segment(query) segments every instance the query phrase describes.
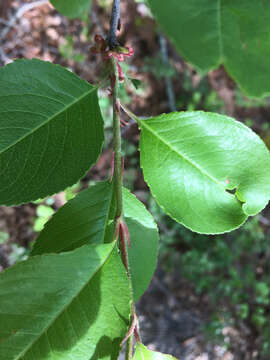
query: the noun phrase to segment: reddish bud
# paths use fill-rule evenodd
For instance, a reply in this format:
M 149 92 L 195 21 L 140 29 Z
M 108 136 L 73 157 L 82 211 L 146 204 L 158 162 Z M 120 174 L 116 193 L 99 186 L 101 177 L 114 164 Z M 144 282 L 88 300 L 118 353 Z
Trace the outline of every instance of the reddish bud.
M 112 50 L 109 49 L 108 45 L 106 40 L 102 38 L 103 37 L 99 35 L 95 35 L 95 46 L 91 47 L 90 51 L 95 54 L 99 54 L 98 53 L 102 54 L 104 62 L 105 61 L 107 61 L 113 57 L 116 59 L 116 62 L 118 70 L 119 78 L 119 82 L 123 82 L 125 78 L 124 72 L 123 71 L 119 63 L 124 61 L 125 57 L 129 57 L 133 55 L 134 51 L 132 47 L 121 47 L 119 46 Z M 111 83 L 112 89 L 114 88 L 115 84 L 115 78 L 111 79 Z
M 125 222 L 126 221 L 123 221 L 120 223 L 121 229 L 123 232 L 124 237 L 125 239 L 128 243 L 129 247 L 131 247 L 131 243 L 129 231 L 127 226 Z
M 124 72 L 123 71 L 119 63 L 117 63 L 118 72 L 119 78 L 119 82 L 123 82 L 125 78 Z

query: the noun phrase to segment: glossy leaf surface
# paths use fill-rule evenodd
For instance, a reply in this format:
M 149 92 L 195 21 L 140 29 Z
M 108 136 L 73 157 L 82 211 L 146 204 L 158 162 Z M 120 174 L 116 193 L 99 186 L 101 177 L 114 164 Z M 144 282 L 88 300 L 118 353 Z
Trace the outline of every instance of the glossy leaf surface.
M 126 189 L 124 189 L 123 196 L 123 203 L 125 220 L 129 230 L 131 239 L 131 246 L 128 250 L 129 256 L 129 262 L 133 288 L 133 294 L 135 302 L 139 300 L 140 297 L 148 287 L 156 267 L 158 252 L 158 231 L 157 226 L 151 214 L 146 209 L 144 205 L 132 194 Z
M 98 103 L 96 88 L 81 79 L 69 71 L 57 65 L 38 60 L 18 60 L 0 70 L 0 109 L 0 128 L 1 132 L 0 143 L 0 166 L 1 170 L 0 185 L 0 205 L 13 205 L 31 201 L 56 193 L 77 182 L 96 161 L 100 152 L 103 141 L 103 124 Z
M 179 112 L 144 120 L 138 120 L 142 133 L 140 144 L 141 156 L 141 164 L 145 178 L 153 194 L 160 205 L 168 215 L 192 230 L 201 233 L 221 233 L 232 230 L 240 226 L 250 215 L 254 215 L 261 211 L 268 203 L 270 196 L 270 158 L 269 151 L 259 137 L 247 127 L 231 118 L 213 113 L 195 112 Z
M 150 350 L 142 344 L 137 342 L 135 354 L 134 355 L 133 360 L 177 360 L 173 356 L 165 354 L 163 354 L 159 352 L 152 351 Z
M 74 18 L 79 17 L 89 10 L 87 9 L 89 9 L 91 2 L 91 0 L 50 0 L 54 7 L 61 13 L 66 16 L 70 18 Z
M 167 2 L 163 0 L 148 0 L 150 6 L 159 23 L 175 45 L 179 52 L 189 62 L 204 71 L 212 69 L 223 63 L 230 74 L 240 85 L 247 94 L 258 97 L 270 92 L 270 68 L 268 60 L 270 56 L 270 4 L 268 0 L 236 0 L 171 0 Z
M 58 360 L 67 359 L 78 360 L 117 359 L 120 341 L 125 336 L 129 314 L 129 288 L 126 273 L 113 243 L 104 245 L 87 245 L 71 252 L 56 255 L 54 254 L 32 257 L 28 260 L 20 263 L 0 274 L 0 358 L 7 360 Z
M 60 209 L 45 226 L 36 241 L 31 255 L 65 251 L 90 243 L 96 243 L 111 242 L 113 233 L 112 229 L 115 207 L 112 182 L 101 182 L 80 193 Z M 131 241 L 131 247 L 129 251 L 130 264 L 134 297 L 136 302 L 148 286 L 156 267 L 158 247 L 158 232 L 157 227 L 151 215 L 140 201 L 126 189 L 123 189 L 124 216 L 129 229 Z
M 46 253 L 61 252 L 72 250 L 85 244 L 101 244 L 105 242 L 106 228 L 108 224 L 110 210 L 112 202 L 113 190 L 110 182 L 100 182 L 84 191 L 80 192 L 75 198 L 71 200 L 56 212 L 52 219 L 47 223 L 37 239 L 34 245 L 31 255 L 34 255 Z

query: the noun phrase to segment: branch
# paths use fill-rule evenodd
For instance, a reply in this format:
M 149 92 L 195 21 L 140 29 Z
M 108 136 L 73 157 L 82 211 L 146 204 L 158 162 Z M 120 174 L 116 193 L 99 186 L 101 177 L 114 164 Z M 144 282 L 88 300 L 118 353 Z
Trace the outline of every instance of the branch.
M 2 31 L 0 34 L 0 38 L 1 40 L 4 39 L 10 30 L 11 28 L 15 26 L 18 19 L 22 17 L 25 13 L 31 10 L 36 7 L 46 4 L 50 1 L 47 0 L 39 0 L 31 3 L 25 4 L 19 8 L 13 16 L 7 21 L 5 21 L 6 26 L 7 25 Z
M 96 25 L 98 29 L 98 33 L 105 39 L 106 37 L 106 33 L 105 35 L 104 29 L 98 16 L 96 6 L 96 2 L 93 2 L 90 14 L 92 19 L 92 22 Z
M 120 0 L 114 0 L 113 2 L 111 18 L 110 23 L 110 29 L 107 41 L 109 41 L 108 42 L 110 49 L 113 49 L 120 45 L 119 44 L 117 40 L 117 32 L 118 26 L 120 19 Z
M 125 360 L 132 360 L 133 350 L 133 334 L 136 337 L 136 341 L 140 340 L 139 329 L 136 313 L 135 305 L 133 299 L 133 291 L 130 273 L 127 243 L 130 245 L 128 230 L 123 218 L 123 201 L 122 197 L 123 175 L 121 147 L 121 133 L 120 122 L 121 124 L 120 114 L 121 106 L 118 98 L 119 94 L 119 80 L 121 77 L 122 68 L 119 64 L 119 56 L 122 54 L 119 52 L 115 57 L 111 56 L 111 85 L 113 112 L 113 134 L 114 164 L 113 180 L 114 184 L 116 200 L 115 227 L 115 237 L 116 239 L 120 238 L 119 245 L 123 263 L 126 269 L 129 281 L 131 302 L 130 304 L 132 321 L 126 336 L 120 345 L 123 345 L 127 339 Z M 114 0 L 112 10 L 109 34 L 107 40 L 110 50 L 112 50 L 119 46 L 117 39 L 117 32 L 120 19 L 120 0 Z M 134 52 L 129 47 L 127 56 Z
M 112 59 L 113 76 L 115 79 L 115 83 L 112 87 L 113 114 L 113 132 L 114 142 L 113 146 L 114 150 L 114 183 L 116 195 L 116 219 L 121 218 L 123 209 L 122 200 L 122 181 L 123 183 L 122 174 L 122 167 L 121 144 L 121 134 L 119 114 L 118 115 L 117 107 L 119 87 L 119 78 L 118 71 L 115 58 Z
M 12 62 L 12 59 L 9 58 L 1 47 L 0 48 L 0 61 L 5 65 Z M 1 67 L 1 63 L 0 65 Z
M 175 96 L 173 88 L 171 77 L 167 75 L 168 76 L 165 75 L 166 90 L 169 103 L 170 111 L 172 111 L 172 112 L 177 110 Z M 163 35 L 161 31 L 159 31 L 159 40 L 161 51 L 163 64 L 167 67 L 169 66 L 168 52 L 167 47 L 166 40 Z

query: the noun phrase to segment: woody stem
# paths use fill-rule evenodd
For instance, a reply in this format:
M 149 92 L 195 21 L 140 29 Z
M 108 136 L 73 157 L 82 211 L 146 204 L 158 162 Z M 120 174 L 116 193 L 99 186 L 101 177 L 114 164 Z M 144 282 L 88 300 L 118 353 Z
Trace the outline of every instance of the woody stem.
M 113 2 L 111 18 L 110 23 L 110 29 L 108 38 L 108 42 L 110 49 L 112 49 L 116 48 L 119 44 L 117 40 L 117 32 L 118 24 L 120 20 L 120 0 L 114 0 Z
M 113 144 L 114 152 L 114 177 L 113 175 L 116 197 L 116 205 L 117 203 L 115 218 L 118 219 L 122 216 L 123 209 L 122 192 L 122 184 L 123 180 L 122 171 L 121 148 L 121 136 L 120 121 L 119 114 L 117 110 L 117 106 L 119 87 L 119 78 L 116 60 L 112 57 L 112 65 L 113 73 L 112 75 L 115 80 L 112 82 L 116 82 L 112 86 L 113 115 L 113 136 L 114 140 Z

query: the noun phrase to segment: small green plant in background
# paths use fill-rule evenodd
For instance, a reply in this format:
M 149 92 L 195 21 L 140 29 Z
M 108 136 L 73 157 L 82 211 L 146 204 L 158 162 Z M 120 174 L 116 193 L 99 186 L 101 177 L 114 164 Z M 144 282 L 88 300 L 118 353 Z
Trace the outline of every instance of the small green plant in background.
M 165 77 L 173 77 L 177 74 L 176 70 L 171 64 L 165 65 L 160 54 L 157 57 L 153 58 L 145 58 L 145 62 L 142 68 L 142 71 L 147 73 L 151 72 L 159 80 Z
M 211 341 L 216 341 L 226 347 L 231 348 L 225 328 L 232 327 L 239 332 L 238 336 L 244 338 L 247 343 L 255 328 L 260 335 L 259 343 L 255 347 L 260 349 L 261 354 L 270 354 L 270 340 L 269 336 L 270 324 L 269 312 L 270 308 L 270 266 L 268 261 L 270 254 L 269 237 L 263 233 L 257 217 L 248 222 L 240 229 L 224 236 L 207 237 L 190 233 L 184 228 L 173 224 L 167 219 L 158 219 L 169 227 L 169 239 L 161 235 L 161 255 L 168 269 L 178 268 L 181 276 L 195 286 L 196 291 L 200 296 L 207 295 L 210 301 L 209 312 L 209 323 L 202 328 Z M 175 247 L 183 250 L 175 254 Z
M 43 230 L 44 226 L 46 223 L 54 213 L 54 212 L 53 208 L 47 205 L 38 205 L 37 209 L 36 210 L 37 217 L 34 222 L 34 228 L 33 226 L 34 231 L 39 232 L 42 230 Z
M 191 78 L 191 74 L 189 70 L 185 69 L 183 73 L 183 87 L 184 91 L 182 96 L 177 102 L 177 107 L 182 110 L 189 111 L 194 111 L 199 109 L 203 109 L 206 111 L 215 111 L 220 113 L 225 114 L 225 105 L 223 100 L 219 97 L 217 93 L 210 88 L 208 81 L 206 76 L 203 76 L 195 87 L 192 84 Z
M 85 55 L 78 52 L 74 49 L 74 45 L 72 36 L 67 36 L 65 40 L 65 43 L 60 45 L 59 47 L 59 51 L 62 56 L 67 60 L 72 60 L 76 63 L 81 63 L 85 61 Z
M 235 94 L 235 101 L 237 106 L 242 107 L 248 108 L 257 107 L 267 107 L 269 104 L 269 98 L 249 98 L 243 94 L 243 93 L 239 87 L 236 87 L 234 94 Z
M 0 231 L 0 245 L 1 245 L 7 242 L 9 238 L 9 234 L 6 232 Z

